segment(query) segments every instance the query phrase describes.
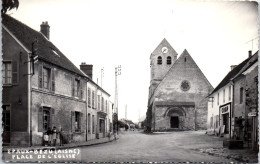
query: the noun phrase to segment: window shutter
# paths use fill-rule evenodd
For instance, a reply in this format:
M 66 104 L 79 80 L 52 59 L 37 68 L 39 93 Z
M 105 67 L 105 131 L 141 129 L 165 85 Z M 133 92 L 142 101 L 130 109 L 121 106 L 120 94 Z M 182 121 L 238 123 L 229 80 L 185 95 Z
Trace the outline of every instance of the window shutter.
M 81 132 L 83 129 L 82 125 L 83 121 L 83 113 L 80 112 L 80 117 L 79 126 Z
M 75 123 L 75 112 L 73 111 L 71 111 L 71 126 L 72 124 L 71 128 L 72 132 L 75 132 L 75 125 L 74 127 Z
M 50 111 L 50 125 L 51 127 L 55 126 L 55 112 L 54 108 L 51 108 Z
M 38 113 L 38 132 L 43 132 L 43 107 L 40 107 Z
M 38 86 L 39 88 L 43 88 L 43 68 L 42 64 L 39 64 L 38 71 Z
M 72 95 L 72 96 L 76 95 L 74 93 L 74 81 L 75 81 L 73 77 L 71 79 L 71 83 Z
M 53 69 L 55 68 L 51 69 L 51 91 L 53 91 L 54 93 L 55 89 L 55 69 Z
M 18 62 L 16 61 L 12 61 L 12 84 L 18 84 Z
M 81 80 L 80 83 L 80 98 L 83 99 L 83 87 L 84 89 L 83 84 L 83 80 Z

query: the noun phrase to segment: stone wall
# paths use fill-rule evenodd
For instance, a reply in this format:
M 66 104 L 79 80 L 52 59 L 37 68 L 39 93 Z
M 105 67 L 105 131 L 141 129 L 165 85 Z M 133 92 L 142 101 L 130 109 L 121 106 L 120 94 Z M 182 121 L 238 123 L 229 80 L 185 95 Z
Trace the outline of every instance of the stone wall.
M 151 78 L 150 85 L 150 93 L 152 93 L 159 83 L 163 78 L 168 71 L 176 60 L 177 58 L 177 54 L 176 52 L 167 41 L 168 40 L 164 39 L 163 40 L 152 53 L 150 57 L 150 80 Z M 157 64 L 157 60 L 159 56 L 162 58 L 162 64 Z M 171 57 L 171 64 L 167 64 L 167 58 L 168 56 Z M 163 47 L 167 47 L 168 48 L 167 52 L 163 53 L 162 50 Z
M 234 83 L 234 103 L 233 101 L 234 105 L 233 115 L 234 119 L 236 117 L 240 117 L 240 116 L 244 118 L 245 116 L 245 88 L 246 90 L 245 85 L 245 76 L 240 76 L 242 77 L 237 78 Z M 243 88 L 243 98 L 242 103 L 240 103 L 240 88 Z
M 45 66 L 55 70 L 55 91 L 39 88 L 38 70 L 38 66 L 36 66 L 36 70 L 32 83 L 33 92 L 32 96 L 33 122 L 33 144 L 41 144 L 43 131 L 38 129 L 42 122 L 38 118 L 43 116 L 39 114 L 39 110 L 44 107 L 50 108 L 52 115 L 52 120 L 50 126 L 62 127 L 66 137 L 67 142 L 76 142 L 89 140 L 96 139 L 96 133 L 98 133 L 98 123 L 99 119 L 97 113 L 101 108 L 97 109 L 98 105 L 97 96 L 100 96 L 100 102 L 102 96 L 104 99 L 104 107 L 106 107 L 105 102 L 109 100 L 109 95 L 100 90 L 97 85 L 91 82 L 88 82 L 83 78 L 73 74 L 70 72 L 59 68 L 54 65 L 51 65 L 47 63 L 41 63 Z M 75 78 L 80 79 L 82 90 L 82 96 L 72 95 L 72 80 Z M 80 131 L 74 131 L 73 124 L 75 117 L 72 112 L 80 112 Z M 88 101 L 88 89 L 90 92 L 90 104 Z M 103 112 L 109 112 L 104 109 Z M 88 114 L 91 116 L 88 118 Z M 108 129 L 106 128 L 106 134 Z
M 250 73 L 246 75 L 246 87 L 247 85 L 246 91 L 245 100 L 248 111 L 248 112 L 252 112 L 252 110 L 257 110 L 258 106 L 258 66 L 256 66 Z
M 194 107 L 178 107 L 176 108 L 181 108 L 184 112 L 184 114 L 183 115 L 175 114 L 173 111 L 173 114 L 167 115 L 168 111 L 171 110 L 172 107 L 157 107 L 155 111 L 155 131 L 168 130 L 172 130 L 170 120 L 172 115 L 173 116 L 178 116 L 179 118 L 179 130 L 195 130 L 195 119 L 194 114 L 195 116 L 195 111 Z
M 39 121 L 39 117 L 42 117 L 41 111 L 40 111 L 42 107 L 47 107 L 54 111 L 52 112 L 51 113 L 51 120 L 50 127 L 56 126 L 57 128 L 61 127 L 63 130 L 64 134 L 66 137 L 67 142 L 72 142 L 83 141 L 85 140 L 86 122 L 86 117 L 85 112 L 86 106 L 85 102 L 70 98 L 66 98 L 53 94 L 48 94 L 38 91 L 33 91 L 32 94 L 32 128 L 33 134 L 32 141 L 33 139 L 33 144 L 38 145 L 42 144 L 42 136 L 45 131 L 39 128 L 39 126 L 43 123 Z M 76 111 L 82 113 L 82 115 L 80 119 L 81 125 L 80 124 L 81 130 L 78 132 L 73 132 L 72 129 L 73 124 L 72 117 L 72 112 L 70 111 Z
M 193 130 L 206 129 L 207 121 L 207 105 L 208 100 L 207 97 L 209 93 L 213 90 L 213 88 L 194 61 L 185 49 L 183 53 L 170 69 L 164 77 L 156 89 L 154 93 L 150 98 L 149 105 L 153 102 L 166 102 L 181 103 L 180 107 L 184 108 L 186 112 L 187 111 L 186 117 L 180 120 L 184 122 L 183 125 L 183 129 L 188 130 Z M 152 121 L 153 127 L 157 128 L 157 122 L 158 124 L 158 128 L 169 128 L 169 118 L 165 118 L 161 117 L 164 112 L 165 114 L 165 109 L 157 107 L 155 104 L 152 116 L 156 118 L 154 122 L 153 118 Z M 187 81 L 189 84 L 189 89 L 184 91 L 181 85 L 183 81 Z M 194 110 L 189 110 L 185 109 L 186 104 L 194 103 Z

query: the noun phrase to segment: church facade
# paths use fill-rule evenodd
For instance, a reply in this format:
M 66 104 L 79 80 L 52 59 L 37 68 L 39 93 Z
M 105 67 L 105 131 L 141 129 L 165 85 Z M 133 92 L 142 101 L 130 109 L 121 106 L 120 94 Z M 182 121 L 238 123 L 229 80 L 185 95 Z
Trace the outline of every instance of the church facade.
M 150 81 L 148 105 L 146 116 L 146 125 L 148 131 L 157 131 L 180 130 L 193 130 L 206 129 L 207 119 L 207 109 L 208 99 L 207 97 L 213 89 L 212 85 L 209 82 L 186 49 L 182 53 L 178 58 L 176 52 L 165 38 L 162 41 L 152 53 L 150 57 Z

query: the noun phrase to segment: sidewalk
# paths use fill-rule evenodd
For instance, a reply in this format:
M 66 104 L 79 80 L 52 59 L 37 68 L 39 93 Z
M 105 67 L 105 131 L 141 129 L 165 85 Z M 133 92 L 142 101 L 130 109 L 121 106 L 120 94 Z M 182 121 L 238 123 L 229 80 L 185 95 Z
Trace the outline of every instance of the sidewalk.
M 89 146 L 94 145 L 106 143 L 110 142 L 115 141 L 115 139 L 113 135 L 112 137 L 108 137 L 97 139 L 91 140 L 84 142 L 77 142 L 66 144 L 65 144 L 62 146 L 33 146 L 29 147 L 13 146 L 3 146 L 2 148 L 2 152 L 6 152 L 11 149 L 19 149 L 31 151 L 36 150 L 41 150 L 58 149 L 62 149 L 73 148 L 85 146 Z M 117 134 L 116 139 L 116 140 L 120 138 L 119 137 Z

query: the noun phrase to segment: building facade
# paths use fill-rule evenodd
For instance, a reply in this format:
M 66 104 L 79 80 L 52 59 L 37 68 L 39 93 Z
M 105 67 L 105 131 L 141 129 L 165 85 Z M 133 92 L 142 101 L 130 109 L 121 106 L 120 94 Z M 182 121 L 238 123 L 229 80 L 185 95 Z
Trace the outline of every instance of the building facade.
M 149 94 L 148 107 L 146 121 L 147 131 L 182 130 L 191 130 L 206 129 L 207 115 L 207 95 L 214 89 L 211 85 L 190 55 L 185 49 L 178 59 L 176 51 L 171 46 L 165 38 L 162 41 L 152 53 L 150 58 L 151 82 L 150 80 Z
M 231 70 L 219 84 L 211 93 L 209 96 L 208 111 L 208 116 L 207 133 L 210 134 L 220 135 L 233 140 L 241 140 L 245 142 L 250 142 L 250 146 L 255 145 L 258 137 L 256 125 L 258 124 L 258 120 L 256 118 L 258 111 L 258 52 L 251 56 L 251 51 L 249 51 L 249 55 L 247 59 L 246 59 L 238 65 L 234 66 L 231 66 Z
M 258 113 L 258 52 L 251 57 L 249 54 L 249 59 L 245 66 L 241 70 L 236 76 L 232 79 L 234 83 L 234 108 L 233 112 L 234 126 L 232 126 L 233 135 L 231 137 L 235 140 L 242 140 L 246 146 L 254 148 L 258 148 L 258 117 L 257 119 Z
M 41 145 L 43 141 L 43 134 L 47 129 L 55 126 L 58 130 L 62 129 L 65 141 L 65 143 L 86 141 L 97 138 L 106 137 L 109 132 L 110 119 L 108 118 L 109 108 L 109 94 L 92 80 L 92 65 L 82 64 L 79 69 L 54 45 L 49 40 L 50 28 L 47 22 L 41 23 L 41 32 L 37 32 L 24 24 L 7 15 L 2 15 L 3 21 L 2 25 L 3 29 L 3 111 L 3 143 L 10 145 Z

